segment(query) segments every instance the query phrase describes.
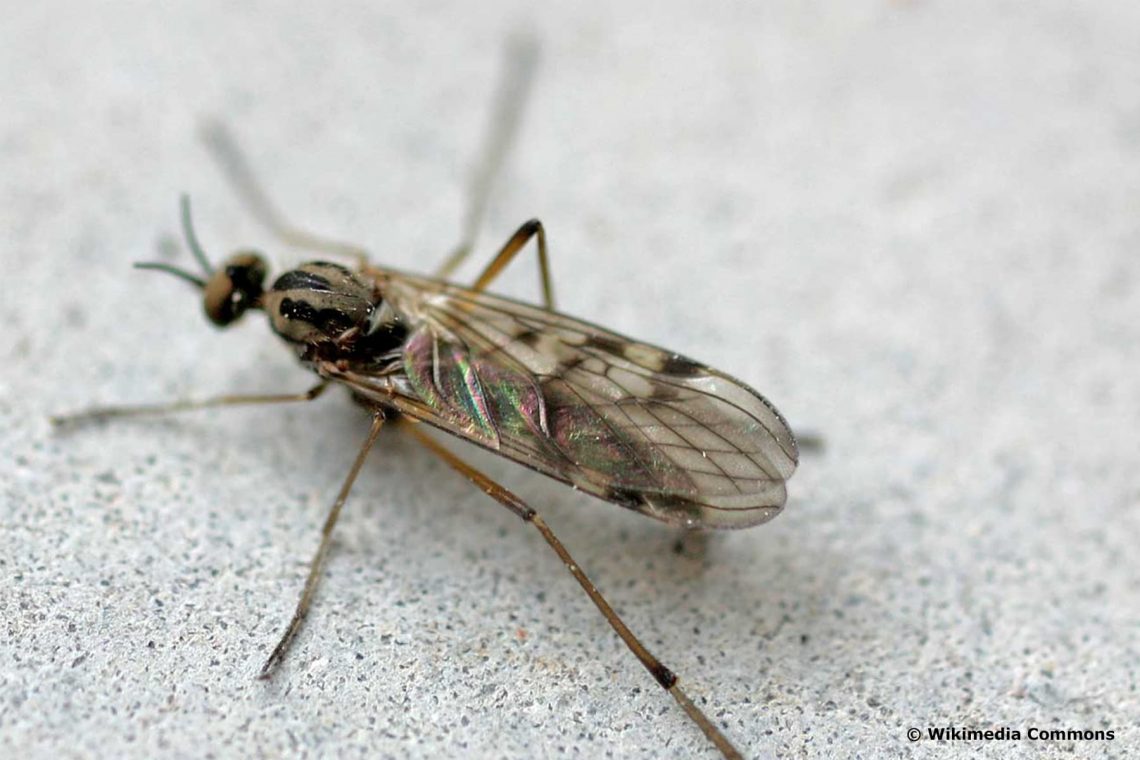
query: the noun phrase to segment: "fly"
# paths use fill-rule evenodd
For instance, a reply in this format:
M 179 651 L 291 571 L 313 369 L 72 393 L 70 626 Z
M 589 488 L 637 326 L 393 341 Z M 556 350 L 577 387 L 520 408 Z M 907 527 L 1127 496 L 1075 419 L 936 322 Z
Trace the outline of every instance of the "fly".
M 463 242 L 434 277 L 419 276 L 372 264 L 356 249 L 312 236 L 283 225 L 225 132 L 215 129 L 210 141 L 255 213 L 287 242 L 336 254 L 353 253 L 356 266 L 317 260 L 280 274 L 267 286 L 268 268 L 260 253 L 242 250 L 214 268 L 194 232 L 188 199 L 182 198 L 181 219 L 185 240 L 201 270 L 200 274 L 161 263 L 136 264 L 140 268 L 164 271 L 201 289 L 206 317 L 217 327 L 232 325 L 248 311 L 264 311 L 272 329 L 319 379 L 304 393 L 223 397 L 158 405 L 95 408 L 54 420 L 58 423 L 227 405 L 312 401 L 334 384 L 347 388 L 372 416 L 368 433 L 330 509 L 295 612 L 259 675 L 267 679 L 281 662 L 309 612 L 336 522 L 356 478 L 383 425 L 395 423 L 485 493 L 538 531 L 632 653 L 727 759 L 740 757 L 738 750 L 682 689 L 678 678 L 631 632 L 540 515 L 521 498 L 460 458 L 424 430 L 429 427 L 482 447 L 599 498 L 684 529 L 745 528 L 765 522 L 780 512 L 786 500 L 785 484 L 797 466 L 799 452 L 791 429 L 773 405 L 745 384 L 680 354 L 629 338 L 555 310 L 544 226 L 536 219 L 522 225 L 469 287 L 445 279 L 470 250 L 490 182 L 516 121 L 526 78 L 533 66 L 533 47 L 514 50 L 512 73 L 501 95 L 482 170 L 476 176 Z M 533 240 L 536 244 L 543 298 L 538 307 L 486 292 L 495 277 Z

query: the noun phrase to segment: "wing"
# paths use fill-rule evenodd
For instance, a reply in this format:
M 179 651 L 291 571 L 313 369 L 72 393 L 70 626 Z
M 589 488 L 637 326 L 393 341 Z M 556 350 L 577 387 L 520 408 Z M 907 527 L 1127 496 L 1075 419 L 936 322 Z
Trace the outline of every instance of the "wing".
M 774 517 L 786 502 L 785 482 L 797 466 L 798 454 L 793 434 L 777 410 L 762 396 L 731 377 L 672 352 L 638 342 L 586 322 L 498 296 L 402 274 L 391 275 L 384 292 L 386 301 L 414 327 L 403 347 L 402 368 L 382 383 L 363 372 L 343 369 L 336 378 L 400 411 L 589 493 L 670 523 L 691 527 L 736 528 L 758 524 Z

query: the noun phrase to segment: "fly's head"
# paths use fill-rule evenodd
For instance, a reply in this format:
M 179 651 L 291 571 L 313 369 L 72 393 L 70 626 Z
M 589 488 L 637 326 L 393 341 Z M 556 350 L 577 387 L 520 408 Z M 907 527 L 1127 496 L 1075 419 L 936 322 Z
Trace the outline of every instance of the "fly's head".
M 191 222 L 189 200 L 187 196 L 181 196 L 181 211 L 183 230 L 187 244 L 203 271 L 204 277 L 166 263 L 152 262 L 135 263 L 136 268 L 162 271 L 194 284 L 202 291 L 204 310 L 208 319 L 217 327 L 225 327 L 235 322 L 248 310 L 262 308 L 263 285 L 267 272 L 267 265 L 262 256 L 255 251 L 239 251 L 226 260 L 221 267 L 216 268 L 211 265 L 197 239 Z
M 255 251 L 242 251 L 234 254 L 219 268 L 212 273 L 203 288 L 204 310 L 209 320 L 217 326 L 224 327 L 236 321 L 250 308 L 260 308 L 263 291 L 263 283 L 267 273 L 267 266 L 263 258 Z
M 263 257 L 255 251 L 238 251 L 217 268 L 211 265 L 197 239 L 192 226 L 188 199 L 183 195 L 181 207 L 183 230 L 188 246 L 204 272 L 204 277 L 164 263 L 138 263 L 135 267 L 163 271 L 195 284 L 202 291 L 205 314 L 215 326 L 224 327 L 236 322 L 249 309 L 265 310 L 274 331 L 296 347 L 303 358 L 339 359 L 366 353 L 376 355 L 396 347 L 405 333 L 394 314 L 385 308 L 378 288 L 371 280 L 340 265 L 326 262 L 311 262 L 281 274 L 268 289 L 263 286 L 269 269 Z

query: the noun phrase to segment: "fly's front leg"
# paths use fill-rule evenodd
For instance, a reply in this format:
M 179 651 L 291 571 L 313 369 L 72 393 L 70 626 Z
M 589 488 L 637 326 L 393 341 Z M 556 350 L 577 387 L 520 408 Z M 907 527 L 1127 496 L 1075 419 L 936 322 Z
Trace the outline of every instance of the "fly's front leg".
M 93 407 L 79 412 L 49 417 L 52 424 L 58 427 L 80 424 L 110 418 L 157 415 L 223 406 L 264 404 L 312 401 L 320 396 L 328 386 L 328 381 L 323 381 L 303 393 L 277 394 L 225 395 L 208 399 L 194 400 L 185 400 L 149 405 L 132 405 Z
M 311 233 L 288 223 L 259 183 L 244 153 L 231 133 L 222 122 L 205 123 L 200 131 L 203 140 L 239 197 L 257 220 L 287 246 L 352 258 L 360 269 L 367 263 L 367 253 L 362 247 Z
M 259 678 L 263 680 L 268 679 L 282 660 L 301 627 L 309 611 L 331 543 L 331 537 L 342 508 L 368 454 L 375 442 L 385 420 L 383 413 L 375 410 L 370 430 L 325 520 L 318 548 L 310 563 L 309 571 L 304 588 L 293 615 L 284 633 L 260 671 Z
M 475 292 L 483 291 L 506 267 L 532 238 L 536 238 L 542 293 L 545 308 L 552 310 L 554 306 L 554 300 L 544 227 L 539 219 L 531 219 L 522 225 L 506 243 L 478 277 L 472 287 Z
M 688 697 L 680 687 L 677 676 L 650 652 L 625 624 L 537 512 L 516 495 L 458 457 L 416 425 L 402 420 L 401 425 L 427 448 L 492 498 L 535 528 L 564 564 L 620 638 L 659 684 L 672 695 L 689 717 L 728 760 L 738 760 L 743 757 L 714 723 Z

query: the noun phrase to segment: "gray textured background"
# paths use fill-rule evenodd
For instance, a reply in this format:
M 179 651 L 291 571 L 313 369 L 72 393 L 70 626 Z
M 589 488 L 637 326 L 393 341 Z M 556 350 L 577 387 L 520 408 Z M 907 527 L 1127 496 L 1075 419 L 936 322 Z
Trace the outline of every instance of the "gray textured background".
M 380 262 L 425 271 L 455 242 L 466 179 L 491 103 L 505 37 L 529 22 L 545 54 L 522 136 L 480 243 L 483 257 L 530 215 L 546 220 L 562 307 L 710 362 L 761 388 L 796 424 L 825 434 L 827 453 L 803 459 L 785 515 L 761 529 L 711 537 L 704 555 L 674 556 L 670 531 L 481 454 L 472 457 L 532 499 L 629 621 L 749 756 L 1124 756 L 1140 749 L 1137 428 L 1140 423 L 1140 6 L 1127 0 L 1087 3 L 791 2 L 526 10 L 502 3 L 412 5 L 223 3 L 7 3 L 0 31 L 0 246 L 3 266 L 0 455 L 0 753 L 8 757 L 183 756 L 714 756 L 702 737 L 628 655 L 540 539 L 407 441 L 386 435 L 354 492 L 314 614 L 277 680 L 267 687 L 253 677 L 293 606 L 324 512 L 366 428 L 359 411 L 338 394 L 307 407 L 231 410 L 52 434 L 45 416 L 89 404 L 305 388 L 310 381 L 257 317 L 226 334 L 208 328 L 190 288 L 128 267 L 176 230 L 177 194 L 193 194 L 201 238 L 215 256 L 249 243 L 266 247 L 280 266 L 303 258 L 274 244 L 239 205 L 195 136 L 203 117 L 223 116 L 242 139 L 274 196 L 300 223 L 364 243 Z M 907 727 L 1113 728 L 1115 742 L 908 743 Z M 503 280 L 506 293 L 534 294 L 529 262 Z

